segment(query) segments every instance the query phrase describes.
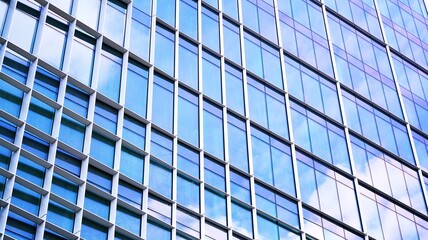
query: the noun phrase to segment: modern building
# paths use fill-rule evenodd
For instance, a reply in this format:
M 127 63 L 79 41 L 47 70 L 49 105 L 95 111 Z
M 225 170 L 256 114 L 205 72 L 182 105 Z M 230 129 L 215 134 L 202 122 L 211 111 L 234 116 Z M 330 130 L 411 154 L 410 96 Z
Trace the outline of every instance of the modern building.
M 428 4 L 422 0 L 151 0 L 0 0 L 0 239 L 220 239 L 327 239 L 428 239 Z

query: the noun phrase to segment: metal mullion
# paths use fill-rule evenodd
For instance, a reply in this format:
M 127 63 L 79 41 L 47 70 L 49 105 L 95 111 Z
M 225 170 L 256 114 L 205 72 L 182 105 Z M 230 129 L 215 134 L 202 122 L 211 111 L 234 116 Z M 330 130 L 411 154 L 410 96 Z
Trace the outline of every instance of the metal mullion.
M 130 47 L 131 35 L 132 15 L 133 6 L 133 2 L 127 2 L 126 16 L 125 21 L 125 25 L 124 40 L 122 46 L 129 51 Z
M 177 211 L 177 186 L 178 182 L 177 169 L 177 146 L 178 138 L 177 140 L 178 126 L 178 80 L 177 82 L 179 67 L 179 55 L 179 31 L 176 29 L 179 25 L 179 0 L 175 0 L 175 17 L 174 40 L 174 71 L 173 75 L 174 79 L 173 86 L 174 91 L 173 94 L 173 132 L 172 144 L 173 142 L 172 151 L 172 165 L 173 167 L 171 172 L 172 176 L 171 180 L 172 192 L 171 196 L 173 203 L 171 206 L 172 210 L 171 219 L 171 224 L 173 228 L 171 230 L 171 239 L 174 240 L 176 239 L 177 225 L 176 221 Z
M 36 57 L 38 55 L 41 44 L 43 33 L 44 28 L 46 21 L 48 9 L 48 5 L 42 6 L 44 5 L 41 6 L 40 15 L 38 21 L 37 29 L 36 32 L 36 36 L 32 36 L 34 37 L 33 48 L 32 55 L 33 53 Z
M 364 239 L 368 240 L 369 239 L 364 221 L 362 215 L 360 201 L 360 196 L 359 198 L 360 193 L 358 181 L 355 175 L 355 167 L 353 155 L 351 145 L 349 130 L 347 122 L 345 110 L 342 95 L 341 85 L 339 80 L 335 82 L 337 93 L 342 120 L 344 126 L 345 140 L 347 144 L 347 148 L 349 159 L 351 174 L 352 172 L 353 176 L 352 180 L 354 185 L 354 191 L 356 199 L 358 213 L 360 218 L 359 221 L 361 225 L 361 229 L 364 234 Z M 330 30 L 328 22 L 326 6 L 324 2 L 321 7 L 322 9 L 324 24 L 326 31 L 327 39 L 329 47 L 330 57 L 332 62 L 333 72 L 334 76 L 336 80 L 338 79 L 338 71 L 336 67 L 335 54 L 334 56 L 333 43 L 331 37 Z
M 143 182 L 146 187 L 149 183 L 150 165 L 151 132 L 152 124 L 151 119 L 152 121 L 153 84 L 154 74 L 154 66 L 153 66 L 155 54 L 155 47 L 156 25 L 156 15 L 157 1 L 152 1 L 151 16 L 150 40 L 149 47 L 149 58 L 148 60 L 151 65 L 148 70 L 148 82 L 147 107 L 146 111 L 148 123 L 146 124 L 146 128 L 145 149 L 148 154 L 145 156 L 144 169 L 144 178 Z M 141 235 L 145 240 L 147 233 L 148 213 L 147 215 L 149 191 L 147 187 L 143 192 L 143 203 L 142 210 L 146 213 L 142 216 Z
M 9 4 L 8 5 L 8 9 L 6 14 L 6 18 L 4 22 L 3 30 L 3 34 L 2 34 L 5 39 L 9 39 L 8 38 L 11 28 L 12 22 L 14 13 L 15 13 L 18 0 L 10 0 Z
M 255 207 L 256 198 L 255 191 L 254 166 L 253 167 L 252 149 L 251 130 L 249 104 L 249 97 L 247 83 L 246 55 L 244 44 L 244 27 L 242 23 L 243 10 L 242 9 L 242 1 L 238 0 L 238 16 L 240 24 L 239 25 L 240 48 L 241 52 L 242 73 L 242 77 L 244 97 L 245 120 L 246 130 L 247 145 L 248 157 L 248 168 L 250 176 L 249 178 L 250 188 L 250 194 L 252 206 L 252 217 L 253 233 L 254 237 L 258 237 L 257 226 L 257 211 Z M 232 220 L 231 213 L 231 209 L 229 209 L 228 214 L 228 221 L 229 226 Z M 229 239 L 232 239 L 233 235 L 231 228 L 229 228 L 228 235 Z

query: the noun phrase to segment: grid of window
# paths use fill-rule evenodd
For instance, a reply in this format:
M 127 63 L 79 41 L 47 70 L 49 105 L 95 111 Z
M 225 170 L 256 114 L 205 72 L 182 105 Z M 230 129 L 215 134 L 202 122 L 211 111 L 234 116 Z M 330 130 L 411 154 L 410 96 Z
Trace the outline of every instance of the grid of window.
M 31 239 L 369 239 L 428 239 L 428 3 L 421 0 L 240 0 L 0 0 L 0 231 L 6 238 Z

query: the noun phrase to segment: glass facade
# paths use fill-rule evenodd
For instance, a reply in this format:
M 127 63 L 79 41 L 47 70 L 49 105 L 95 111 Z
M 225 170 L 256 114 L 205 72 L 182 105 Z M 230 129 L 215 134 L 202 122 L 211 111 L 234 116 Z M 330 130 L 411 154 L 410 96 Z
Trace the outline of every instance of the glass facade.
M 428 239 L 428 1 L 420 0 L 0 0 L 0 239 L 101 239 L 255 240 Z

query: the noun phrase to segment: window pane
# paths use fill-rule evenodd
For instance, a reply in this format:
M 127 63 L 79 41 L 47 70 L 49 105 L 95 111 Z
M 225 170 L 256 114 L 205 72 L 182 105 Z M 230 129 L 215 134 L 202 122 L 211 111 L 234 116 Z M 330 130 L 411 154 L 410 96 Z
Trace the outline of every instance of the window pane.
M 224 153 L 223 132 L 222 113 L 220 109 L 217 108 L 209 103 L 205 101 L 204 104 L 204 142 L 209 143 L 205 146 L 205 150 L 209 153 L 219 158 L 220 159 L 224 159 Z
M 138 154 L 126 148 L 122 148 L 120 164 L 120 172 L 125 175 L 136 181 L 136 182 L 143 183 L 144 177 L 143 179 L 144 171 L 144 156 Z
M 111 39 L 120 45 L 124 45 L 123 44 L 125 25 L 126 12 L 127 8 L 126 4 L 120 1 L 116 0 L 108 0 L 107 3 L 104 26 L 104 34 Z
M 195 146 L 199 146 L 199 118 L 198 101 L 198 97 L 183 89 L 183 88 L 179 88 L 178 111 L 178 136 L 184 140 L 194 145 Z
M 56 20 L 49 16 L 48 15 L 46 22 L 46 26 L 44 27 L 41 46 L 42 51 L 39 52 L 40 57 L 57 68 L 62 69 L 62 60 L 65 47 L 66 34 L 68 29 L 68 26 L 62 22 Z M 44 49 L 48 49 L 49 47 L 49 51 L 44 51 Z
M 72 45 L 69 74 L 76 79 L 81 82 L 89 86 L 91 84 L 92 76 L 92 72 L 94 57 L 95 44 L 96 40 L 92 37 L 77 30 Z M 85 3 L 90 1 L 84 1 Z
M 153 111 L 152 116 L 153 122 L 157 125 L 161 127 L 169 132 L 172 132 L 173 122 L 173 99 L 174 85 L 169 81 L 156 75 L 155 76 L 153 88 Z
M 121 76 L 122 54 L 117 51 L 106 45 L 103 45 L 102 49 L 103 49 L 100 60 L 100 66 L 98 80 L 98 85 L 97 87 L 98 91 L 114 101 L 118 102 L 119 98 L 119 89 L 121 80 Z
M 86 0 L 84 1 L 80 1 L 78 5 L 77 16 L 77 18 L 90 27 L 96 30 L 97 30 L 98 26 L 99 13 L 100 9 L 101 1 L 99 0 Z
M 14 12 L 11 28 L 10 27 L 11 31 L 9 35 L 9 41 L 10 41 L 22 48 L 28 52 L 33 52 L 33 47 L 35 35 L 37 30 L 38 18 L 40 14 L 39 12 L 21 3 L 17 3 L 17 11 Z
M 150 173 L 149 186 L 155 191 L 165 196 L 166 197 L 171 198 L 172 184 L 172 174 L 170 170 L 152 161 L 150 164 Z
M 155 63 L 158 68 L 166 73 L 171 76 L 174 76 L 174 34 L 163 28 L 157 25 L 156 34 L 156 46 L 159 46 L 155 50 Z M 160 9 L 169 9 L 169 5 L 160 5 L 165 7 Z M 171 1 L 172 0 L 161 0 L 164 1 L 168 1 L 175 2 L 175 0 Z M 160 2 L 158 0 L 158 5 Z M 170 4 L 172 3 L 167 3 Z
M 126 83 L 125 106 L 126 107 L 145 118 L 146 116 L 147 95 L 148 79 L 148 72 L 147 68 L 142 66 L 136 62 L 130 59 L 128 67 L 127 79 Z

